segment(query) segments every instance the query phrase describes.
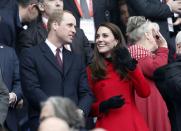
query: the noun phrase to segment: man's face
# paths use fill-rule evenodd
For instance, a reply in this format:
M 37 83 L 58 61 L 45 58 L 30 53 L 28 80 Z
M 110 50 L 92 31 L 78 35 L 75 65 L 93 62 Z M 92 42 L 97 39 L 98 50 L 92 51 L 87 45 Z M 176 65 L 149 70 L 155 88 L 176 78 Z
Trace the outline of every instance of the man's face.
M 47 17 L 48 17 L 54 12 L 59 12 L 63 11 L 63 0 L 44 0 L 44 1 L 41 6 L 40 9 L 40 10 L 44 12 Z
M 76 20 L 74 16 L 72 14 L 65 12 L 64 11 L 62 21 L 59 25 L 56 33 L 59 38 L 63 43 L 64 44 L 72 43 L 72 41 L 74 37 L 76 32 L 75 28 L 76 24 Z

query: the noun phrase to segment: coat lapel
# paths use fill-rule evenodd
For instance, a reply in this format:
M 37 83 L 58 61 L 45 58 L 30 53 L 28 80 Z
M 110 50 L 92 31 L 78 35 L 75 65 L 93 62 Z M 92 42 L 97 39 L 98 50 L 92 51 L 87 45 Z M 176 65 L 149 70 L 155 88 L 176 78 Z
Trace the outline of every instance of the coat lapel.
M 72 64 L 73 58 L 72 53 L 66 49 L 64 47 L 63 50 L 63 65 L 64 75 L 65 77 L 68 72 Z
M 43 54 L 47 60 L 51 63 L 52 63 L 53 66 L 63 74 L 63 71 L 60 67 L 56 61 L 56 59 L 53 53 L 46 43 L 42 44 L 40 44 L 40 47 L 43 53 Z

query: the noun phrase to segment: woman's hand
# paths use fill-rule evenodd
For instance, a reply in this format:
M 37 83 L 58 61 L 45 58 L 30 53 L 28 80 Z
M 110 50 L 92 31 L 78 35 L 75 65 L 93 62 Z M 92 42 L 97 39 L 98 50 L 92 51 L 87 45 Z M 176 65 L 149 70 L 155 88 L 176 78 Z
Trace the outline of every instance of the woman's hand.
M 168 48 L 168 47 L 167 43 L 165 39 L 160 32 L 154 29 L 152 30 L 153 34 L 153 38 L 154 37 L 156 42 L 158 46 L 159 47 L 163 47 Z

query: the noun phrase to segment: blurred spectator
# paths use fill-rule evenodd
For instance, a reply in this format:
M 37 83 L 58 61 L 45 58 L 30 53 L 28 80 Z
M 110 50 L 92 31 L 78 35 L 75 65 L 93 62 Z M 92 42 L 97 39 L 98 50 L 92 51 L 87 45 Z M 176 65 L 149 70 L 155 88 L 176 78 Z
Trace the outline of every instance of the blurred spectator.
M 38 21 L 30 25 L 30 27 L 26 30 L 22 31 L 18 36 L 18 43 L 17 41 L 18 50 L 19 54 L 22 50 L 22 49 L 31 47 L 44 42 L 48 35 L 47 27 L 47 23 L 49 18 L 53 11 L 54 12 L 61 12 L 63 9 L 63 4 L 64 4 L 62 0 L 51 0 L 53 1 L 47 0 L 40 0 L 39 3 L 40 17 Z M 87 39 L 84 33 L 81 29 L 77 28 L 76 29 L 76 33 L 72 42 L 66 45 L 66 48 L 77 54 L 81 54 L 86 64 L 90 64 L 92 60 L 93 52 L 91 45 Z
M 181 31 L 179 31 L 176 37 L 176 54 L 179 56 L 181 56 Z
M 176 13 L 181 13 L 181 5 L 180 0 L 172 1 L 174 0 L 127 0 L 128 8 L 129 6 L 129 11 L 131 16 L 144 16 L 150 20 L 159 24 L 160 30 L 160 31 L 163 36 L 167 41 L 168 46 L 169 50 L 169 61 L 171 61 L 172 60 L 175 53 L 175 41 L 171 39 L 169 29 L 170 24 L 168 24 L 167 19 L 169 17 L 173 16 L 175 12 Z
M 51 117 L 49 118 L 48 118 L 42 121 L 38 130 L 39 131 L 73 131 L 69 129 L 69 126 L 65 120 L 55 117 Z
M 120 21 L 119 25 L 121 30 L 122 31 L 125 38 L 127 38 L 126 35 L 126 28 L 129 16 L 131 16 L 129 14 L 128 7 L 126 1 L 127 0 L 119 0 L 119 5 L 120 17 Z
M 7 129 L 13 131 L 17 131 L 18 129 L 18 121 L 16 111 L 16 107 L 23 96 L 22 95 L 20 80 L 19 67 L 19 62 L 14 49 L 11 48 L 7 46 L 1 45 L 0 46 L 0 68 L 2 73 L 2 77 L 5 84 L 9 91 L 9 108 L 7 116 L 5 123 L 5 127 L 7 127 Z
M 46 102 L 42 104 L 42 108 L 40 116 L 40 120 L 43 121 L 48 118 L 51 117 L 57 117 L 63 120 L 73 129 L 79 129 L 84 127 L 85 126 L 84 121 L 84 119 L 81 114 L 79 114 L 78 108 L 76 106 L 70 99 L 61 97 L 50 97 Z
M 0 25 L 1 28 L 0 33 L 0 43 L 1 43 L 8 46 L 15 47 L 16 38 L 18 33 L 22 30 L 22 23 L 27 22 L 29 22 L 33 20 L 38 16 L 37 1 L 38 0 L 18 0 L 18 3 L 17 0 L 7 0 L 6 5 L 1 8 L 0 9 L 0 20 L 1 18 Z M 4 0 L 2 2 L 3 3 Z M 0 4 L 1 5 L 1 1 Z
M 132 58 L 135 58 L 138 62 L 139 66 L 140 66 L 145 77 L 149 83 L 151 87 L 151 91 L 150 96 L 145 99 L 142 98 L 135 94 L 135 97 L 136 105 L 143 116 L 148 125 L 150 131 L 170 131 L 170 124 L 167 113 L 168 113 L 167 107 L 153 80 L 153 72 L 158 68 L 162 66 L 167 64 L 168 58 L 168 52 L 167 43 L 166 41 L 159 31 L 158 25 L 157 24 L 145 19 L 145 17 L 137 16 L 133 16 L 135 17 L 130 17 L 128 21 L 127 28 L 128 39 L 133 42 L 131 46 L 128 48 L 131 54 Z
M 67 10 L 71 11 L 75 17 L 77 22 L 77 26 L 84 30 L 84 32 L 88 38 L 89 41 L 94 42 L 95 32 L 95 28 L 97 28 L 101 23 L 106 22 L 110 22 L 114 23 L 118 25 L 119 23 L 118 18 L 119 20 L 119 15 L 118 0 L 63 0 L 64 2 L 64 9 Z M 81 1 L 86 1 L 84 2 L 86 5 L 81 6 Z M 87 7 L 85 10 L 85 6 Z

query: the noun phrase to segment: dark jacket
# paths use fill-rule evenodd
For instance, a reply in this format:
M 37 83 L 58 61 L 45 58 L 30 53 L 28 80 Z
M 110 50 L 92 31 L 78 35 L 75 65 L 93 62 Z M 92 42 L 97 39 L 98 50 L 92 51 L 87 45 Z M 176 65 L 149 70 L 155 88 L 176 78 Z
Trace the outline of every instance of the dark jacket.
M 14 49 L 6 46 L 2 46 L 1 44 L 0 49 L 0 67 L 2 74 L 2 78 L 5 84 L 9 91 L 9 92 L 13 92 L 15 93 L 17 97 L 17 101 L 20 101 L 18 100 L 22 99 L 22 94 L 20 81 L 19 66 L 19 62 Z M 7 114 L 6 123 L 8 128 L 12 131 L 17 131 L 17 123 L 16 109 L 14 108 L 9 107 L 8 116 Z
M 171 123 L 172 131 L 181 131 L 181 59 L 177 59 L 176 61 L 172 63 L 159 68 L 155 71 L 154 76 L 155 81 L 158 88 L 166 103 L 168 108 L 169 114 L 168 112 L 169 118 Z

